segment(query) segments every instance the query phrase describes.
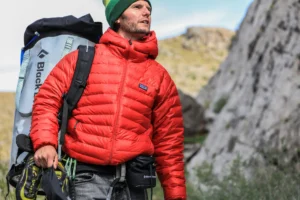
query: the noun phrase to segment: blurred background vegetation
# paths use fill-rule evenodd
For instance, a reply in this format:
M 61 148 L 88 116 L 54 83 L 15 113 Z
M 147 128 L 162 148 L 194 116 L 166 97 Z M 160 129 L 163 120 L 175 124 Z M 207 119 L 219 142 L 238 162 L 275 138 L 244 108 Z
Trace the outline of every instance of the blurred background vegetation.
M 270 30 L 268 34 L 289 30 L 289 34 L 266 35 L 261 37 L 266 31 L 271 20 L 276 18 L 277 14 L 272 18 L 272 12 L 276 11 L 283 6 L 282 1 L 276 0 L 262 2 L 257 0 L 248 18 L 244 21 L 250 28 L 245 28 L 245 34 L 239 34 L 223 28 L 207 27 L 190 27 L 184 34 L 159 41 L 159 55 L 157 59 L 168 71 L 179 89 L 194 98 L 211 81 L 213 76 L 219 73 L 221 64 L 227 57 L 229 52 L 239 39 L 240 44 L 234 54 L 238 55 L 247 48 L 248 56 L 245 60 L 249 61 L 253 69 L 246 71 L 245 79 L 241 80 L 241 84 L 233 86 L 241 91 L 248 86 L 252 89 L 257 97 L 265 97 L 258 100 L 267 99 L 268 88 L 263 85 L 271 77 L 272 81 L 268 87 L 272 87 L 277 79 L 271 76 L 277 63 L 271 58 L 265 70 L 262 60 L 267 59 L 264 55 L 275 39 L 279 38 L 278 46 L 273 47 L 269 57 L 282 58 L 277 65 L 282 65 L 285 69 L 294 67 L 288 63 L 282 64 L 283 60 L 292 60 L 299 64 L 299 52 L 288 52 L 284 47 L 279 36 L 287 35 L 286 45 L 294 35 L 299 33 L 299 29 L 292 24 L 290 29 L 287 28 L 291 17 L 287 11 L 287 20 L 279 23 L 273 21 L 275 28 Z M 293 149 L 293 154 L 287 155 L 294 135 L 299 135 L 299 124 L 298 115 L 292 115 L 286 114 L 286 107 L 281 107 L 284 119 L 273 125 L 276 114 L 272 114 L 267 119 L 265 112 L 274 100 L 275 104 L 283 99 L 288 102 L 291 93 L 296 94 L 294 86 L 291 86 L 290 93 L 284 94 L 277 99 L 270 98 L 269 103 L 263 106 L 253 106 L 261 113 L 261 119 L 250 132 L 250 137 L 248 138 L 240 133 L 230 138 L 218 155 L 213 153 L 212 157 L 230 155 L 238 144 L 241 150 L 257 142 L 259 149 L 265 152 L 254 152 L 262 155 L 262 159 L 245 163 L 242 158 L 237 158 L 230 164 L 228 172 L 219 177 L 215 174 L 211 163 L 205 161 L 195 169 L 196 173 L 187 182 L 188 200 L 300 200 L 300 150 Z M 13 120 L 15 106 L 14 101 L 15 93 L 0 93 L 0 200 L 4 198 L 7 191 L 5 176 L 8 170 Z M 225 109 L 232 99 L 232 89 L 225 95 L 216 93 L 217 101 L 205 101 L 202 107 L 207 110 L 211 109 L 210 119 L 216 119 L 221 116 L 222 128 L 230 133 L 237 129 L 239 121 L 249 121 L 256 117 L 247 116 L 248 112 L 240 113 L 236 112 L 242 104 L 231 103 L 234 109 Z M 223 70 L 228 76 L 224 75 L 225 79 L 218 82 L 224 84 L 233 80 L 241 68 L 248 65 L 242 63 L 243 59 L 237 56 L 236 60 L 227 60 L 224 66 L 230 69 L 229 71 Z M 202 147 L 208 142 L 207 132 L 185 138 L 185 146 L 192 144 L 197 144 Z M 163 192 L 158 181 L 157 186 L 154 190 L 153 200 L 163 200 Z M 275 116 L 269 122 L 270 126 L 260 131 L 260 122 Z M 290 141 L 281 144 L 280 131 L 287 135 L 291 133 Z M 290 0 L 288 8 L 300 8 L 297 0 Z M 266 78 L 261 81 L 263 94 L 256 95 L 257 89 L 261 77 Z M 270 135 L 274 132 L 276 136 L 265 139 L 274 142 L 269 146 L 265 145 L 269 142 L 262 139 L 265 135 Z M 251 25 L 263 21 L 262 25 L 256 27 L 259 31 L 253 36 L 254 29 Z M 254 77 L 253 85 L 249 84 L 243 87 L 247 77 Z M 248 91 L 236 98 L 241 98 L 246 94 L 246 100 L 252 93 Z M 273 38 L 272 42 L 259 41 L 260 37 L 264 39 Z M 281 87 L 283 79 L 287 83 L 290 77 L 278 80 Z M 296 131 L 287 123 L 293 124 L 295 117 Z M 237 144 L 239 135 L 246 140 Z M 298 71 L 289 71 L 285 73 L 298 75 Z M 251 171 L 243 169 L 251 164 Z M 15 200 L 13 190 L 9 198 Z M 280 130 L 282 124 L 286 124 L 285 130 Z M 299 90 L 298 78 L 296 76 L 296 86 Z M 259 44 L 265 44 L 265 49 L 261 48 Z M 186 167 L 186 174 L 190 176 L 190 172 Z M 282 73 L 283 69 L 280 69 L 277 75 Z M 249 141 L 256 136 L 257 140 Z M 229 115 L 221 115 L 228 111 Z M 298 41 L 298 36 L 296 36 L 294 41 Z M 282 90 L 272 88 L 277 92 Z M 237 113 L 242 115 L 233 117 Z M 247 38 L 253 38 L 249 42 Z M 220 131 L 219 135 L 225 134 Z M 214 84 L 212 90 L 216 89 Z M 296 110 L 300 108 L 299 103 Z M 235 70 L 235 66 L 240 67 Z M 286 127 L 291 127 L 288 131 Z M 241 39 L 237 36 L 246 38 Z M 248 103 L 245 107 L 249 108 Z M 256 58 L 251 60 L 252 56 Z M 255 102 L 255 96 L 252 103 Z

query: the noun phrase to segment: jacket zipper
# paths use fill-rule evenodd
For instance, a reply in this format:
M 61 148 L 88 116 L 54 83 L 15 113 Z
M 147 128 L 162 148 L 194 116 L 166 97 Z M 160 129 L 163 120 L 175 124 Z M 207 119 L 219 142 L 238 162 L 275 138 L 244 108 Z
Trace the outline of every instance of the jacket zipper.
M 128 62 L 129 54 L 128 52 L 128 56 L 126 61 L 126 65 L 124 66 L 123 73 L 121 79 L 120 86 L 118 92 L 117 101 L 117 108 L 115 117 L 114 122 L 115 120 L 114 128 L 113 126 L 112 145 L 109 160 L 109 164 L 111 164 L 112 156 L 114 150 L 114 146 L 116 135 L 117 130 L 119 123 L 120 114 L 120 110 L 121 104 L 120 106 L 121 98 L 121 97 L 123 93 L 124 89 L 124 85 L 127 72 L 127 68 Z M 132 43 L 130 39 L 129 41 L 130 47 Z

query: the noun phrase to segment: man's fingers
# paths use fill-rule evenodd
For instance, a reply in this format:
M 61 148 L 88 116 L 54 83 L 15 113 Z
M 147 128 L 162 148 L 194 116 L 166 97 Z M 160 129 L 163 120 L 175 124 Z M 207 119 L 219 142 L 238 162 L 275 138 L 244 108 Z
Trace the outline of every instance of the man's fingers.
M 37 154 L 35 153 L 34 157 L 34 161 L 37 166 L 40 166 L 40 163 L 39 165 Z
M 39 167 L 41 167 L 40 163 L 39 163 L 38 159 L 34 159 L 35 164 Z
M 54 159 L 54 166 L 53 164 L 54 168 L 55 169 L 56 169 L 58 164 L 58 156 L 56 155 Z
M 45 155 L 38 154 L 34 156 L 34 160 L 36 165 L 43 168 L 47 168 L 52 166 L 53 164 L 53 159 L 52 162 L 51 161 L 51 159 L 48 159 L 46 155 Z M 48 161 L 49 161 L 50 161 L 49 163 Z
M 38 162 L 39 162 L 41 167 L 43 168 L 47 168 L 47 161 L 44 157 L 40 157 L 38 160 Z
M 45 167 L 49 168 L 53 166 L 53 161 L 54 163 L 53 158 L 52 156 L 47 156 L 47 166 Z
M 35 154 L 34 157 L 35 164 L 39 167 L 43 167 L 44 163 L 42 156 L 38 154 Z
M 36 165 L 43 168 L 57 167 L 57 162 L 58 164 L 57 157 L 57 153 L 54 147 L 50 145 L 47 145 L 40 148 L 35 152 L 34 159 Z

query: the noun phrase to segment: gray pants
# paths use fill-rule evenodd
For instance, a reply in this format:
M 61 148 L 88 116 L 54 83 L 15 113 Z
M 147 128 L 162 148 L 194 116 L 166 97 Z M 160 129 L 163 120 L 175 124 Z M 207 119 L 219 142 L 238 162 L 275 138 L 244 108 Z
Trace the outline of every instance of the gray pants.
M 113 181 L 115 177 L 114 175 L 105 175 L 101 174 L 101 175 L 93 173 L 87 172 L 83 172 L 85 173 L 80 173 L 76 175 L 75 180 L 75 186 L 76 200 L 106 200 L 110 189 L 110 185 Z M 125 183 L 117 183 L 112 192 L 111 200 L 147 200 L 147 190 L 143 189 L 128 189 Z

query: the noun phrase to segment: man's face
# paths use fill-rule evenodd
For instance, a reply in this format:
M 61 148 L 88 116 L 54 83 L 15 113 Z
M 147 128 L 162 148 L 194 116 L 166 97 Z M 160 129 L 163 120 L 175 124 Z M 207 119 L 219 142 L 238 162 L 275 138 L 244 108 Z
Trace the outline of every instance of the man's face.
M 138 0 L 127 8 L 116 22 L 120 25 L 119 31 L 124 32 L 131 34 L 145 35 L 149 33 L 150 32 L 151 18 L 151 8 L 147 1 L 142 0 Z

